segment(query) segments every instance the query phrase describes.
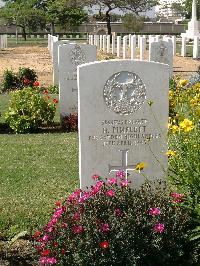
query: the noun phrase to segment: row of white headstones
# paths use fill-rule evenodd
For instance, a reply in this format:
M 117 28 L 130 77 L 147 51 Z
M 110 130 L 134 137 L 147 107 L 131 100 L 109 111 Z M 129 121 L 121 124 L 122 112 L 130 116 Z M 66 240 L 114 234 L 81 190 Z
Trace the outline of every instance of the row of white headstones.
M 131 187 L 139 187 L 146 179 L 151 180 L 165 178 L 167 169 L 167 158 L 166 154 L 167 148 L 168 104 L 169 72 L 169 65 L 154 62 L 126 59 L 122 60 L 120 59 L 104 61 L 97 61 L 97 46 L 88 44 L 79 44 L 68 41 L 58 41 L 57 37 L 49 36 L 48 47 L 52 55 L 55 71 L 55 66 L 57 66 L 58 76 L 61 117 L 68 115 L 74 111 L 78 111 L 79 128 L 79 165 L 80 187 L 84 188 L 94 185 L 94 181 L 91 177 L 94 173 L 104 177 L 114 177 L 117 171 L 121 170 L 125 172 L 126 179 L 131 180 Z M 140 163 L 144 163 L 146 167 L 142 171 L 137 171 L 136 166 Z M 166 51 L 161 44 L 159 52 L 164 53 Z
M 110 37 L 110 35 L 89 35 L 89 44 L 93 44 L 97 46 L 101 50 L 106 53 L 117 54 L 118 59 L 122 56 L 124 59 L 128 58 L 127 50 L 130 46 L 130 59 L 136 59 L 136 47 L 140 49 L 140 60 L 144 60 L 145 56 L 145 52 L 147 47 L 147 42 L 149 45 L 149 51 L 150 51 L 150 47 L 152 42 L 157 42 L 161 40 L 171 42 L 173 46 L 173 55 L 176 56 L 177 40 L 176 36 L 165 36 L 155 35 L 157 36 L 149 35 L 148 37 L 144 35 L 143 36 L 139 35 L 133 35 L 129 34 L 129 35 L 123 37 L 119 36 L 114 36 Z M 199 36 L 195 36 L 192 44 L 193 48 L 193 58 L 196 59 L 200 56 L 199 47 Z M 181 45 L 181 56 L 185 57 L 187 53 L 187 44 L 189 40 L 188 38 L 182 36 Z M 153 61 L 151 59 L 150 52 L 149 54 L 149 61 Z
M 0 35 L 0 49 L 3 49 L 8 47 L 8 44 L 7 39 L 8 39 L 6 34 L 4 35 Z

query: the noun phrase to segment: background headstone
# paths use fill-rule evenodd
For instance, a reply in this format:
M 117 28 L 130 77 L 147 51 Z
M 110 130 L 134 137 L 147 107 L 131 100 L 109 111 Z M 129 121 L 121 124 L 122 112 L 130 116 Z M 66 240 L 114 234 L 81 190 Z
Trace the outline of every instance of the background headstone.
M 152 61 L 167 64 L 169 65 L 170 73 L 170 78 L 173 74 L 173 48 L 172 41 L 162 41 L 162 40 L 158 42 L 154 42 L 151 44 L 151 48 L 149 52 L 150 52 L 149 57 L 151 62 Z
M 59 83 L 59 75 L 58 60 L 58 46 L 64 44 L 69 43 L 69 40 L 62 40 L 60 41 L 54 42 L 53 49 L 52 57 L 53 61 L 53 81 L 54 85 L 58 85 Z
M 58 52 L 59 80 L 59 99 L 60 107 L 61 123 L 63 117 L 72 113 L 78 111 L 78 102 L 77 79 L 77 66 L 84 63 L 92 62 L 97 60 L 97 50 L 96 46 L 92 45 L 84 44 L 68 43 L 70 44 L 64 44 L 59 47 Z M 92 79 L 89 75 L 87 79 Z
M 129 174 L 128 178 L 132 183 L 132 187 L 139 187 L 146 179 L 150 180 L 164 178 L 167 167 L 167 158 L 166 154 L 167 148 L 168 114 L 169 66 L 162 64 L 152 62 L 132 60 L 111 60 L 82 65 L 78 67 L 79 110 L 79 165 L 80 187 L 84 188 L 94 184 L 91 176 L 97 174 L 103 177 L 114 177 L 118 170 L 124 170 Z M 147 165 L 141 173 L 135 170 L 136 164 L 143 162 Z

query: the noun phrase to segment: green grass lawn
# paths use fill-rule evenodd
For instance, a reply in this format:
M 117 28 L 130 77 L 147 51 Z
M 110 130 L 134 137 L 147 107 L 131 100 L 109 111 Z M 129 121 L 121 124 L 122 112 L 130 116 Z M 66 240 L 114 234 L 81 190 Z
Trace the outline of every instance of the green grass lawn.
M 0 214 L 0 237 L 5 236 L 10 237 L 24 230 L 31 231 L 45 224 L 48 219 L 53 207 L 55 201 L 68 194 L 78 187 L 78 142 L 77 133 L 49 133 L 47 134 L 26 134 L 22 135 L 8 134 L 0 134 Z M 7 107 L 9 98 L 9 95 L 0 95 L 0 111 L 2 115 L 0 122 L 4 122 L 3 114 Z M 57 111 L 55 120 L 58 121 L 59 115 Z

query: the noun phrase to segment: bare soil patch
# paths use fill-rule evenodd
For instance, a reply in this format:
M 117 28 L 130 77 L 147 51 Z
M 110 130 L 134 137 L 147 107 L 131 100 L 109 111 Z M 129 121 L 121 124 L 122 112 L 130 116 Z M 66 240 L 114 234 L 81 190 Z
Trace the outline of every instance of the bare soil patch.
M 0 80 L 1 82 L 4 70 L 8 69 L 12 69 L 12 70 L 17 72 L 20 67 L 29 67 L 35 70 L 38 75 L 39 81 L 47 85 L 51 85 L 53 83 L 52 76 L 52 63 L 50 55 L 48 49 L 44 47 L 36 46 L 28 47 L 23 47 L 11 48 L 5 49 L 0 51 Z M 179 75 L 183 78 L 187 78 L 196 72 L 198 67 L 200 64 L 200 59 L 194 60 L 188 56 L 184 58 L 178 55 L 174 57 L 174 74 Z M 148 58 L 148 54 L 146 54 L 146 59 Z
M 12 70 L 16 73 L 20 67 L 28 67 L 35 70 L 38 75 L 38 76 L 40 83 L 45 83 L 47 86 L 52 84 L 52 63 L 51 58 L 49 52 L 47 48 L 36 46 L 32 46 L 34 47 L 23 47 L 11 48 L 5 49 L 0 51 L 0 81 L 2 80 L 3 74 L 6 69 Z

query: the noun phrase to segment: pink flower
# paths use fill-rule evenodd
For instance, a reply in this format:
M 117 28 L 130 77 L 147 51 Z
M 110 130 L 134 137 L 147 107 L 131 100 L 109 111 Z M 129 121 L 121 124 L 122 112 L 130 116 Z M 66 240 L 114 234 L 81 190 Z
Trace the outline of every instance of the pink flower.
M 48 242 L 49 238 L 49 236 L 48 235 L 44 235 L 42 239 L 43 240 L 41 241 Z
M 160 212 L 160 208 L 157 208 L 153 207 L 155 208 L 150 208 L 149 211 L 149 215 L 155 216 L 160 215 L 161 211 Z
M 100 176 L 95 174 L 95 175 L 92 176 L 92 179 L 97 180 L 101 177 Z
M 114 197 L 115 195 L 115 191 L 113 190 L 109 190 L 104 193 L 109 197 Z
M 40 263 L 39 261 L 40 265 L 46 265 L 44 266 L 50 265 L 54 265 L 58 262 L 57 261 L 56 259 L 52 257 L 53 258 L 41 257 L 40 259 Z
M 179 203 L 183 202 L 184 198 L 183 200 L 184 196 L 184 194 L 181 194 L 179 193 L 174 192 L 169 195 L 173 198 L 173 202 L 175 203 Z
M 68 197 L 68 202 L 72 202 L 78 200 L 80 198 L 81 194 L 81 190 L 79 189 L 75 191 Z
M 122 170 L 119 170 L 116 174 L 117 179 L 118 178 L 121 178 L 122 179 L 126 177 L 126 173 Z
M 120 182 L 121 187 L 127 187 L 129 185 L 129 181 L 128 180 L 124 180 Z
M 108 185 L 113 185 L 117 183 L 117 178 L 109 178 L 107 182 L 108 182 Z
M 55 211 L 54 215 L 53 216 L 54 219 L 57 219 L 61 217 L 64 211 L 63 208 L 57 208 Z
M 74 234 L 80 234 L 84 232 L 84 227 L 81 225 L 77 225 L 73 226 L 72 230 Z
M 122 215 L 122 213 L 121 209 L 117 208 L 116 208 L 114 212 L 116 217 L 117 215 L 118 217 Z
M 98 181 L 94 187 L 93 187 L 91 191 L 91 195 L 94 195 L 98 193 L 101 189 L 104 184 L 104 182 L 102 181 Z
M 162 233 L 165 229 L 165 225 L 162 223 L 158 223 L 154 225 L 153 231 L 157 233 Z
M 90 197 L 90 193 L 89 192 L 85 192 L 83 193 L 82 193 L 80 198 L 79 199 L 79 203 L 83 203 Z
M 80 220 L 80 215 L 77 211 L 75 214 L 74 212 L 73 219 L 73 220 L 78 221 Z
M 109 232 L 110 230 L 109 224 L 108 223 L 105 223 L 101 224 L 101 231 L 105 233 Z

